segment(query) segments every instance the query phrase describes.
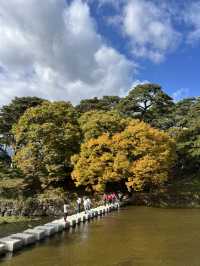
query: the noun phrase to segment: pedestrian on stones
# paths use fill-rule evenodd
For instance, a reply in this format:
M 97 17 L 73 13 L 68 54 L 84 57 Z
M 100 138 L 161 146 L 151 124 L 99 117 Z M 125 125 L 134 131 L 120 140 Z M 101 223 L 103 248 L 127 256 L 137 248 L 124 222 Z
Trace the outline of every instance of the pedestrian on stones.
M 114 204 L 115 203 L 117 198 L 116 199 L 116 194 L 114 192 L 111 194 L 112 198 L 112 203 Z
M 119 202 L 122 202 L 123 195 L 119 190 L 118 195 Z
M 109 204 L 112 204 L 112 196 L 111 192 L 108 196 L 108 200 Z
M 64 220 L 66 223 L 68 215 L 69 204 L 66 202 L 65 202 L 63 207 L 64 213 Z
M 86 197 L 84 197 L 83 200 L 83 204 L 85 213 L 87 213 L 88 209 L 88 202 Z
M 92 203 L 90 198 L 88 196 L 87 200 L 87 204 L 88 212 L 91 208 L 91 203 Z
M 106 206 L 107 202 L 107 196 L 104 192 L 103 196 L 104 206 Z
M 77 210 L 79 214 L 81 210 L 81 204 L 82 200 L 79 196 L 77 199 Z

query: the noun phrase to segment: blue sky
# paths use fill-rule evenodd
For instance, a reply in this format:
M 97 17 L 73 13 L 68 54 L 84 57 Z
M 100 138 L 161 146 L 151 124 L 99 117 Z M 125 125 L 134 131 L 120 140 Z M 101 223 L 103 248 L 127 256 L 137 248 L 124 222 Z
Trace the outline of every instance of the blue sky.
M 14 96 L 36 96 L 53 100 L 69 100 L 76 104 L 82 99 L 96 96 L 101 97 L 105 95 L 126 95 L 130 89 L 139 83 L 148 82 L 159 83 L 164 89 L 169 94 L 176 100 L 186 97 L 199 96 L 200 92 L 199 86 L 200 52 L 200 0 L 183 0 L 179 1 L 171 0 L 161 1 L 155 0 L 46 0 L 0 0 L 0 105 L 8 103 Z
M 183 1 L 164 1 L 169 8 L 173 8 L 175 13 L 171 18 L 177 30 L 182 36 L 179 44 L 174 51 L 170 53 L 160 62 L 156 63 L 146 59 L 147 58 L 137 59 L 138 64 L 140 65 L 137 76 L 139 80 L 143 81 L 144 80 L 161 84 L 166 92 L 178 99 L 184 97 L 200 96 L 200 89 L 199 85 L 200 79 L 199 75 L 200 63 L 200 32 L 198 34 L 198 38 L 188 43 L 187 37 L 193 32 L 195 27 L 188 22 L 184 21 L 185 13 L 194 6 L 193 12 L 200 17 L 200 1 Z M 118 26 L 119 24 L 115 27 L 106 22 L 105 17 L 109 18 L 120 14 L 120 13 L 113 4 L 114 1 L 105 0 L 99 9 L 97 2 L 92 1 L 91 8 L 91 12 L 96 21 L 98 29 L 105 38 L 119 51 L 124 54 L 129 58 L 135 59 L 130 52 L 128 40 L 120 33 Z M 197 18 L 198 30 L 200 30 L 200 18 Z M 125 1 L 121 1 L 121 4 L 120 8 L 123 8 Z M 156 1 L 143 1 L 146 2 L 156 3 Z M 178 13 L 179 18 L 175 17 Z M 198 7 L 196 11 L 194 7 Z M 137 5 L 137 1 L 132 1 L 136 3 Z M 181 10 L 184 12 L 181 14 Z

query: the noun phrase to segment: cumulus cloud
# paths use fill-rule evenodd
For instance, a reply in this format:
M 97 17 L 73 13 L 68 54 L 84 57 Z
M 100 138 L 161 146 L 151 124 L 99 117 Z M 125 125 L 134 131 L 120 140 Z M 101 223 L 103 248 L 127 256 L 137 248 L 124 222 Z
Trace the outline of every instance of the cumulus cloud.
M 172 97 L 174 100 L 176 102 L 184 98 L 187 98 L 189 94 L 189 90 L 186 88 L 182 88 L 177 90 L 172 94 Z
M 154 1 L 140 0 L 129 0 L 124 7 L 124 11 L 122 17 L 122 26 L 124 33 L 130 40 L 133 54 L 141 57 L 145 57 L 150 59 L 155 62 L 159 62 L 163 60 L 166 54 L 173 50 L 177 45 L 180 39 L 180 35 L 173 27 L 170 14 L 165 7 L 166 6 L 160 5 L 161 6 L 156 5 Z
M 101 36 L 98 34 L 95 23 L 91 16 L 89 6 L 87 2 L 80 0 L 74 0 L 68 5 L 65 0 L 47 0 L 43 1 L 39 0 L 1 0 L 0 5 L 0 105 L 7 103 L 14 96 L 34 95 L 52 100 L 70 100 L 76 104 L 82 98 L 106 95 L 117 94 L 122 94 L 131 86 L 136 65 L 114 49 L 106 44 Z
M 184 14 L 183 16 L 186 23 L 190 28 L 190 29 L 189 33 L 187 37 L 187 41 L 190 43 L 194 43 L 195 42 L 200 41 L 200 1 L 197 1 L 189 3 L 184 10 Z

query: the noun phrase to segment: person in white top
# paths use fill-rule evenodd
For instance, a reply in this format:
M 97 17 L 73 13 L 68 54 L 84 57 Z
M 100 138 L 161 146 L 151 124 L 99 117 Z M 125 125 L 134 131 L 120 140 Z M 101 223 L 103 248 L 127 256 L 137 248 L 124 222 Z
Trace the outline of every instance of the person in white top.
M 79 214 L 81 210 L 81 204 L 82 200 L 79 196 L 77 199 L 77 210 Z
M 87 207 L 89 211 L 91 208 L 91 200 L 88 196 L 87 201 Z
M 84 198 L 83 200 L 83 204 L 85 212 L 86 214 L 88 210 L 88 203 L 87 198 Z
M 64 213 L 64 220 L 66 223 L 67 220 L 68 212 L 69 204 L 68 206 L 67 202 L 65 202 L 63 207 Z

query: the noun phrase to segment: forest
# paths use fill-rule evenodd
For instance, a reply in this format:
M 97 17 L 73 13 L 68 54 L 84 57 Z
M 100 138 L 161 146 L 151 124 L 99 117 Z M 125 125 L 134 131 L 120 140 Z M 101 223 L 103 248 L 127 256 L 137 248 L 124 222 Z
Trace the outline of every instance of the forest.
M 138 191 L 152 191 L 173 189 L 177 190 L 196 191 L 200 190 L 200 97 L 188 98 L 176 102 L 157 84 L 146 83 L 138 85 L 129 91 L 128 95 L 124 97 L 114 96 L 104 96 L 100 98 L 85 99 L 75 106 L 68 101 L 57 101 L 53 102 L 35 97 L 16 97 L 9 104 L 0 107 L 0 198 L 35 197 L 56 195 L 60 197 L 71 191 L 87 191 L 91 193 L 118 190 L 133 192 Z

